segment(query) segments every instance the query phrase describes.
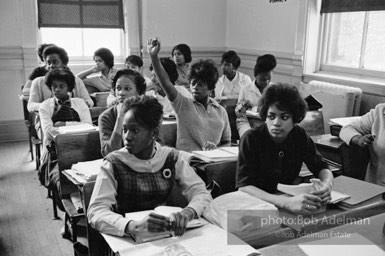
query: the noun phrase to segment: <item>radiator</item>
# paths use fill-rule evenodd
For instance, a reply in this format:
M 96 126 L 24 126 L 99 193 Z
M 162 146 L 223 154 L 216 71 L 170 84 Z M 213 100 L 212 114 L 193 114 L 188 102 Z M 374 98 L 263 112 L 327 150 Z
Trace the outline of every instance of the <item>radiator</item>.
M 330 128 L 328 122 L 331 118 L 354 116 L 359 115 L 360 107 L 362 96 L 362 90 L 358 88 L 336 84 L 318 81 L 313 80 L 308 83 L 300 83 L 299 89 L 303 97 L 305 97 L 311 94 L 315 98 L 323 105 L 322 109 L 324 121 L 324 125 L 325 133 L 330 133 Z

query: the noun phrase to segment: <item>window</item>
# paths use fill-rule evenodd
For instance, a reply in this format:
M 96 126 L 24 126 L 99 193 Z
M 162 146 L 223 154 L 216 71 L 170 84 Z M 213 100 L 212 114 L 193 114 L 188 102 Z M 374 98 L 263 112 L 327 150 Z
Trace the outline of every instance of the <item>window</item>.
M 322 44 L 321 71 L 330 71 L 350 74 L 385 78 L 385 23 L 385 11 L 364 11 L 360 12 L 348 12 L 324 13 L 324 31 Z
M 91 28 L 40 28 L 40 43 L 53 43 L 65 49 L 70 57 L 71 64 L 75 61 L 91 61 L 94 53 L 98 48 L 104 47 L 110 49 L 114 55 L 115 59 L 115 62 L 123 62 L 124 50 L 124 33 L 122 29 L 113 29 Z

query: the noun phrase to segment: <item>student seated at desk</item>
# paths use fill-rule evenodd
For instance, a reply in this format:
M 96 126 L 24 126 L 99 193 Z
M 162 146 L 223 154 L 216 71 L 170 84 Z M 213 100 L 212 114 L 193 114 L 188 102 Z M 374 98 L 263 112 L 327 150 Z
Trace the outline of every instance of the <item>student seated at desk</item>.
M 237 70 L 241 63 L 241 59 L 240 58 L 235 51 L 227 51 L 222 55 L 221 66 L 223 74 L 218 80 L 215 87 L 215 98 L 218 99 L 225 97 L 231 99 L 237 99 L 240 92 L 241 88 L 249 84 L 252 82 L 249 76 L 242 73 Z
M 95 62 L 95 66 L 76 75 L 82 80 L 85 85 L 90 87 L 93 92 L 107 92 L 111 90 L 111 83 L 116 71 L 113 67 L 114 65 L 114 55 L 109 49 L 105 48 L 100 48 L 94 52 L 93 58 Z
M 39 114 L 42 128 L 44 136 L 42 158 L 41 156 L 42 165 L 41 174 L 42 176 L 47 169 L 43 169 L 43 168 L 47 168 L 48 159 L 49 155 L 46 146 L 50 144 L 51 139 L 47 132 L 58 129 L 57 127 L 69 125 L 76 125 L 82 123 L 87 123 L 92 124 L 91 116 L 89 109 L 83 99 L 69 97 L 68 93 L 72 91 L 75 85 L 75 76 L 67 69 L 54 69 L 45 76 L 46 85 L 52 93 L 54 97 L 46 100 L 40 105 Z M 52 168 L 49 174 L 49 183 L 51 187 L 56 187 L 57 191 L 60 192 L 59 173 L 58 168 Z M 55 198 L 60 209 L 63 210 L 60 198 Z
M 243 191 L 291 212 L 303 214 L 308 214 L 319 209 L 331 200 L 330 194 L 333 182 L 333 176 L 326 163 L 322 162 L 322 157 L 318 152 L 313 141 L 298 124 L 304 118 L 306 111 L 306 103 L 294 86 L 287 84 L 272 84 L 265 89 L 260 102 L 260 116 L 266 123 L 249 130 L 245 133 L 240 142 L 236 181 L 238 188 Z M 303 161 L 312 173 L 321 180 L 318 185 L 320 189 L 310 194 L 306 194 L 290 197 L 275 195 L 278 183 L 291 184 L 299 174 Z
M 53 95 L 52 91 L 47 87 L 45 81 L 45 77 L 36 77 L 32 82 L 29 99 L 27 107 L 29 112 L 38 111 L 41 103 L 45 100 L 52 97 Z M 44 50 L 43 55 L 47 66 L 49 71 L 60 68 L 63 69 L 67 69 L 67 65 L 69 60 L 67 52 L 64 49 L 54 45 L 51 45 Z M 88 107 L 92 107 L 94 103 L 85 87 L 84 83 L 79 78 L 75 77 L 75 85 L 70 93 L 73 94 L 73 97 L 82 98 L 88 106 Z
M 117 103 L 103 112 L 99 117 L 98 123 L 99 125 L 100 140 L 101 146 L 101 154 L 105 156 L 112 151 L 120 149 L 123 145 L 122 132 L 122 123 L 123 121 L 122 104 L 124 100 L 130 97 L 144 94 L 146 89 L 145 80 L 141 74 L 131 69 L 122 69 L 117 72 L 112 82 L 112 87 L 115 88 L 115 93 L 117 97 Z
M 161 87 L 151 64 L 150 67 L 151 73 L 152 71 L 151 82 L 147 86 L 147 90 L 146 95 L 154 97 L 160 102 L 163 107 L 163 114 L 169 114 L 173 112 L 173 107 L 172 109 L 171 103 L 168 99 L 165 93 Z M 161 63 L 163 68 L 166 72 L 171 82 L 174 86 L 177 91 L 183 96 L 191 99 L 193 98 L 190 92 L 183 86 L 179 85 L 175 85 L 176 79 L 177 81 L 178 75 L 176 65 L 171 59 L 167 58 L 160 58 Z
M 182 86 L 183 86 L 188 90 L 190 90 L 190 84 L 188 78 L 188 73 L 190 69 L 190 64 L 192 60 L 191 51 L 190 47 L 186 44 L 182 43 L 174 46 L 171 53 L 173 61 L 174 61 L 177 67 L 178 76 L 176 81 L 175 84 Z
M 22 94 L 25 95 L 29 95 L 32 82 L 35 78 L 42 76 L 46 76 L 44 75 L 48 72 L 48 68 L 47 66 L 44 62 L 43 53 L 44 49 L 50 46 L 55 44 L 41 44 L 38 48 L 38 55 L 41 62 L 43 63 L 45 64 L 43 66 L 39 66 L 34 69 L 28 78 L 27 82 L 26 83 L 23 87 Z
M 270 54 L 266 54 L 258 57 L 254 69 L 254 74 L 255 80 L 251 83 L 241 88 L 238 99 L 237 105 L 235 111 L 237 117 L 236 122 L 237 129 L 240 137 L 249 129 L 251 128 L 248 119 L 246 115 L 246 110 L 251 110 L 257 112 L 258 103 L 262 95 L 263 91 L 269 84 L 271 80 L 273 71 L 276 66 L 276 61 L 275 56 Z
M 216 101 L 209 96 L 214 88 L 219 75 L 214 63 L 210 60 L 201 60 L 191 66 L 189 78 L 193 99 L 186 98 L 177 91 L 162 66 L 158 56 L 161 46 L 158 38 L 148 40 L 147 48 L 150 55 L 153 67 L 162 88 L 171 102 L 177 117 L 177 137 L 176 148 L 182 150 L 190 152 L 194 150 L 210 150 L 220 146 L 230 146 L 231 136 L 229 121 L 226 110 Z
M 91 197 L 87 215 L 90 224 L 97 230 L 104 233 L 120 236 L 143 232 L 158 232 L 172 230 L 177 235 L 183 235 L 188 221 L 201 215 L 212 199 L 203 182 L 184 159 L 183 152 L 161 145 L 155 141 L 158 136 L 163 113 L 161 104 L 152 97 L 144 96 L 132 97 L 124 101 L 122 109 L 124 114 L 123 127 L 124 148 L 113 152 L 106 156 L 96 180 L 95 186 Z M 172 225 L 169 218 L 153 213 L 141 221 L 136 221 L 125 218 L 124 213 L 154 209 L 160 205 L 164 205 L 175 183 L 181 188 L 183 194 L 190 203 L 181 212 L 173 213 L 171 218 L 175 220 Z
M 146 85 L 147 85 L 152 81 L 148 77 L 143 75 L 143 66 L 143 61 L 139 56 L 135 55 L 129 55 L 125 60 L 125 68 L 133 70 L 141 74 L 142 74 L 145 80 Z M 111 87 L 111 91 L 107 98 L 107 106 L 109 107 L 115 105 L 117 101 L 115 93 L 115 88 L 113 87 Z
M 385 136 L 385 104 L 383 103 L 377 105 L 377 106 L 359 119 L 343 127 L 340 132 L 340 138 L 348 145 L 357 145 L 363 148 L 368 148 L 369 150 L 370 160 L 366 170 L 361 170 L 366 173 L 365 180 L 385 187 L 385 142 L 384 144 Z

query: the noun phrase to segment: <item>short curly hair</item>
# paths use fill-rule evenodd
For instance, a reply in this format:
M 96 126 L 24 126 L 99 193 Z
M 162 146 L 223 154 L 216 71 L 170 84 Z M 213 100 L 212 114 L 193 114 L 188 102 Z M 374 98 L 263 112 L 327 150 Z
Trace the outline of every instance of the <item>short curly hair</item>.
M 114 56 L 112 52 L 108 49 L 106 48 L 100 48 L 94 52 L 94 59 L 97 56 L 101 58 L 107 66 L 111 69 L 114 65 Z
M 175 62 L 170 59 L 166 57 L 163 57 L 159 59 L 164 69 L 168 75 L 170 80 L 172 84 L 175 84 L 176 80 L 177 80 L 179 75 L 177 69 Z M 149 68 L 151 72 L 153 69 L 153 65 L 151 64 Z
M 53 45 L 46 47 L 43 51 L 43 56 L 45 61 L 47 57 L 47 56 L 53 54 L 58 54 L 60 59 L 63 63 L 65 65 L 67 65 L 69 61 L 68 55 L 66 51 L 62 48 L 55 45 Z
M 57 80 L 66 82 L 68 89 L 69 93 L 70 92 L 74 89 L 75 85 L 75 77 L 72 72 L 68 69 L 64 69 L 58 68 L 59 69 L 54 69 L 46 74 L 45 77 L 45 82 L 47 86 L 51 91 L 52 89 L 52 84 L 54 80 Z
M 175 46 L 174 46 L 171 53 L 173 55 L 175 50 L 179 50 L 182 54 L 184 57 L 185 63 L 190 63 L 192 60 L 191 51 L 190 47 L 186 44 L 179 44 Z
M 129 55 L 125 60 L 126 63 L 129 62 L 133 64 L 134 65 L 138 66 L 139 68 L 143 66 L 143 62 L 142 58 L 137 55 Z
M 301 95 L 296 87 L 287 83 L 271 83 L 264 91 L 259 103 L 260 111 L 260 115 L 263 120 L 266 120 L 268 110 L 270 106 L 275 105 L 278 109 L 287 111 L 292 114 L 294 123 L 300 123 L 304 118 L 306 114 L 307 110 L 307 105 L 305 101 Z
M 159 103 L 157 99 L 153 97 L 144 95 L 140 95 L 138 96 L 132 97 L 125 99 L 122 106 L 123 114 L 130 110 L 132 110 L 136 119 L 137 123 L 149 129 L 154 129 L 160 126 L 162 122 L 163 112 L 163 106 Z
M 266 73 L 271 71 L 275 68 L 277 64 L 275 56 L 271 54 L 264 54 L 266 55 L 259 56 L 256 61 L 256 64 L 254 68 L 254 77 L 261 73 Z
M 39 59 L 43 62 L 44 62 L 44 58 L 43 53 L 44 49 L 50 46 L 52 46 L 55 44 L 42 44 L 40 45 L 39 45 L 38 49 L 38 53 Z
M 226 52 L 222 55 L 221 63 L 226 62 L 231 63 L 235 69 L 235 71 L 239 67 L 241 63 L 241 59 L 240 58 L 235 51 L 231 50 Z
M 140 95 L 144 94 L 146 90 L 146 84 L 145 80 L 141 74 L 133 70 L 129 69 L 121 69 L 117 71 L 112 81 L 112 90 L 115 90 L 117 80 L 122 76 L 127 76 L 131 78 L 135 85 L 138 93 Z
M 215 89 L 215 86 L 219 77 L 219 75 L 218 70 L 214 61 L 210 59 L 206 60 L 200 60 L 197 62 L 191 65 L 191 67 L 188 78 L 190 82 L 194 80 L 200 81 L 206 83 L 209 90 L 211 90 Z

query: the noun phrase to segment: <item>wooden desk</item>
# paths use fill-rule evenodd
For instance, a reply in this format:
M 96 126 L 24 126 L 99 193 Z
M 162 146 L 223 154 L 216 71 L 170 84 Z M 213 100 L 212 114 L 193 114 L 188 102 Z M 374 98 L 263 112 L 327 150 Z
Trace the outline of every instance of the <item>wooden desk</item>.
M 329 160 L 342 166 L 342 158 L 341 147 L 343 143 L 343 142 L 339 137 L 333 136 L 330 134 L 320 134 L 322 135 L 317 135 L 311 136 L 316 145 L 317 149 L 325 159 Z
M 318 240 L 322 237 L 327 238 L 339 232 L 345 234 L 358 233 L 365 237 L 378 246 L 384 250 L 385 250 L 385 235 L 383 232 L 383 228 L 385 220 L 385 213 L 378 215 L 368 218 L 368 221 L 363 224 L 355 225 L 346 224 L 341 226 L 330 229 L 325 230 L 321 232 L 313 234 L 310 236 L 302 237 L 286 242 L 267 247 L 260 249 L 260 252 L 265 256 L 306 256 L 302 250 L 298 246 L 298 244 Z
M 235 185 L 236 171 L 237 161 L 225 161 L 221 162 L 209 163 L 204 163 L 204 162 L 194 165 L 194 167 L 197 173 L 202 179 L 206 183 L 204 184 L 208 185 L 213 181 L 214 181 L 220 186 L 221 190 L 216 196 L 226 193 L 230 192 L 235 191 Z
M 330 134 L 323 134 L 321 135 L 316 135 L 311 137 L 315 143 L 318 150 L 326 160 L 336 163 L 341 166 L 342 172 L 343 175 L 363 180 L 365 176 L 367 166 L 369 159 L 369 151 L 358 146 L 352 145 L 349 146 L 345 143 L 338 137 Z

